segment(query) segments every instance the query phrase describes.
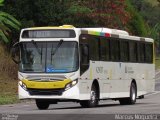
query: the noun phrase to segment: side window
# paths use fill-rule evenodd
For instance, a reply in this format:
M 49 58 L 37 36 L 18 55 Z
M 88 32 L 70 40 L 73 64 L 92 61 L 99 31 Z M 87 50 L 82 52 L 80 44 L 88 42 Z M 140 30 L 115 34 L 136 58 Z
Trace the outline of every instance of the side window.
M 83 35 L 83 33 L 80 37 L 80 42 L 79 46 L 80 50 L 79 49 L 80 53 L 80 74 L 83 74 L 89 67 L 89 48 L 90 50 L 89 45 L 89 41 L 88 43 L 89 39 L 88 41 L 89 37 L 88 35 Z
M 121 61 L 124 62 L 128 62 L 129 60 L 129 46 L 127 41 L 121 41 L 120 44 L 120 50 L 121 48 L 120 53 Z
M 138 61 L 142 63 L 146 62 L 145 61 L 145 43 L 141 43 L 143 42 L 139 43 L 138 44 Z
M 145 46 L 145 62 L 148 63 L 152 63 L 153 59 L 153 44 L 150 43 L 146 43 Z
M 89 39 L 88 43 L 89 41 L 89 53 L 90 57 L 89 55 L 90 60 L 97 61 L 99 60 L 99 40 L 97 36 L 89 36 L 88 40 Z
M 120 53 L 119 40 L 111 39 L 110 42 L 110 52 L 111 56 L 110 54 L 111 60 L 112 61 L 120 61 Z
M 109 39 L 103 37 L 103 38 L 100 39 L 100 60 L 105 61 L 109 61 Z
M 137 43 L 134 41 L 130 41 L 129 44 L 129 49 L 130 55 L 129 53 L 130 57 L 129 55 L 130 61 L 131 62 L 137 62 Z
M 89 48 L 88 44 L 80 44 L 80 58 L 81 64 L 86 65 L 90 64 L 89 63 Z

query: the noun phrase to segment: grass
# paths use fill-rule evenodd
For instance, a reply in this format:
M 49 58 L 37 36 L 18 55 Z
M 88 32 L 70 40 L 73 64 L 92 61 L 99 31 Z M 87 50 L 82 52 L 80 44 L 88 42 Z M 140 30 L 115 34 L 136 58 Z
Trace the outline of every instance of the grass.
M 160 69 L 160 56 L 157 56 L 155 61 L 155 65 L 156 69 Z
M 19 101 L 16 96 L 17 95 L 0 95 L 0 105 L 11 104 L 17 103 Z
M 10 56 L 7 51 L 7 48 L 2 47 L 2 43 L 0 43 L 0 105 L 6 104 L 10 104 L 14 103 L 19 102 L 17 95 L 17 67 L 12 61 Z
M 17 95 L 17 80 L 13 80 L 12 78 L 8 78 L 10 77 L 5 75 L 6 74 L 2 75 L 0 72 L 0 105 L 7 104 L 12 104 L 18 102 L 19 102 Z

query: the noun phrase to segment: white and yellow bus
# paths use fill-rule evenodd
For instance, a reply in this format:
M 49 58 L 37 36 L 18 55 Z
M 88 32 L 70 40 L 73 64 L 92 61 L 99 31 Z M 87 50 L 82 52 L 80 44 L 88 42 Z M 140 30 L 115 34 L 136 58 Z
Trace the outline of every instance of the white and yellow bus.
M 55 104 L 62 101 L 73 101 L 79 102 L 82 107 L 93 107 L 97 106 L 100 100 L 105 100 L 109 99 L 114 100 L 119 100 L 120 104 L 133 104 L 136 102 L 136 98 L 143 98 L 145 94 L 154 91 L 155 81 L 154 47 L 154 41 L 150 38 L 138 37 L 129 35 L 128 32 L 120 30 L 105 28 L 76 28 L 70 25 L 63 25 L 65 26 L 53 27 L 39 27 L 22 29 L 19 42 L 14 45 L 12 51 L 12 56 L 14 61 L 19 64 L 18 79 L 19 77 L 18 89 L 19 99 L 35 99 L 37 107 L 40 109 L 47 109 L 50 104 Z M 18 49 L 20 56 L 18 59 L 15 54 Z

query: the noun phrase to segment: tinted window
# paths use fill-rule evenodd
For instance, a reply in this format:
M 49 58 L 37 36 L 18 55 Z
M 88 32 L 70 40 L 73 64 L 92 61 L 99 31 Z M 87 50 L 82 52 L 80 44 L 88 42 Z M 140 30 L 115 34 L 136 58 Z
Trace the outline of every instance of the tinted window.
M 121 49 L 120 53 L 121 59 L 121 61 L 128 62 L 129 60 L 129 49 L 128 42 L 126 41 L 121 41 L 120 47 Z
M 98 37 L 94 36 L 90 36 L 89 39 L 89 46 L 90 56 L 90 60 L 97 61 L 99 60 L 99 41 Z
M 99 40 L 97 36 L 85 35 L 81 35 L 80 38 L 80 44 L 87 44 L 89 48 L 89 59 L 95 61 L 99 60 Z
M 108 61 L 109 59 L 109 39 L 105 38 L 101 38 L 100 41 L 100 60 L 104 61 Z
M 119 40 L 111 39 L 110 41 L 110 45 L 111 57 L 111 61 L 119 61 L 120 59 L 120 55 L 119 51 L 120 53 L 119 44 Z
M 152 46 L 154 45 L 147 43 L 145 46 L 145 62 L 148 63 L 152 63 L 153 59 L 153 47 Z
M 130 62 L 137 62 L 137 43 L 134 41 L 130 41 L 129 43 L 129 47 L 130 55 L 129 53 L 130 57 Z
M 73 30 L 63 30 L 59 29 L 61 30 L 27 30 L 23 31 L 22 36 L 22 38 L 75 38 L 76 36 L 75 31 Z
M 138 58 L 139 62 L 145 62 L 145 43 L 138 43 Z

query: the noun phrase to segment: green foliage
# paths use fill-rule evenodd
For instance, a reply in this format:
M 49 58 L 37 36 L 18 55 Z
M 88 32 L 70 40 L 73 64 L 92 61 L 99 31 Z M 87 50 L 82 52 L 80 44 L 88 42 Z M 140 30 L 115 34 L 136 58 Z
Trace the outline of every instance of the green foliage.
M 156 56 L 155 63 L 155 65 L 156 69 L 160 69 L 160 56 L 158 56 L 160 55 Z
M 17 99 L 17 95 L 9 94 L 10 95 L 7 94 L 5 95 L 0 95 L 0 105 L 11 104 L 13 104 L 19 102 L 18 97 Z M 8 87 L 9 87 L 9 86 L 8 85 Z
M 81 6 L 77 3 L 73 3 L 73 5 L 71 5 L 71 6 L 67 11 L 68 13 L 73 14 L 78 14 L 76 13 L 83 14 L 89 14 L 93 11 L 86 6 Z
M 132 34 L 139 36 L 147 36 L 147 35 L 149 28 L 145 23 L 144 19 L 143 18 L 133 6 L 131 3 L 131 0 L 128 0 L 126 1 L 127 5 L 127 9 L 131 15 L 131 19 L 128 24 L 128 27 Z M 139 6 L 139 3 L 138 4 Z
M 156 24 L 150 31 L 149 36 L 158 42 L 160 39 L 160 22 Z
M 160 2 L 160 0 L 144 0 L 144 1 L 149 3 L 153 6 L 158 6 Z
M 146 23 L 146 25 L 147 25 L 151 28 L 147 31 L 149 31 L 147 34 L 147 36 L 151 37 L 155 39 L 156 37 L 154 36 L 157 36 L 158 31 L 156 30 L 155 32 L 155 29 L 157 29 L 156 25 L 157 26 L 158 26 L 160 18 L 160 13 L 159 15 L 160 7 L 160 1 L 156 0 L 141 0 L 139 1 L 135 0 L 131 0 L 131 1 L 134 6 L 136 10 L 137 8 L 138 15 L 139 13 L 141 17 L 143 17 Z
M 93 19 L 89 18 L 88 14 L 91 14 L 93 11 L 89 8 L 81 3 L 73 2 L 75 1 L 70 1 L 70 5 L 69 3 L 66 8 L 65 17 L 62 22 L 66 24 L 71 24 L 77 27 L 84 27 L 93 26 L 94 24 L 94 23 Z
M 133 0 L 115 0 L 117 1 L 109 0 L 100 0 L 99 2 L 95 2 L 95 0 L 81 0 L 77 1 L 73 0 L 35 0 L 37 1 L 29 0 L 18 0 L 14 1 L 6 0 L 5 2 L 6 8 L 2 8 L 9 13 L 12 13 L 14 17 L 15 17 L 21 21 L 22 25 L 22 27 L 43 26 L 54 26 L 66 24 L 71 24 L 77 27 L 107 27 L 120 29 L 124 29 L 135 35 L 142 36 L 148 36 L 149 26 L 147 25 L 151 23 L 147 21 L 147 24 L 144 20 L 144 17 L 146 20 L 145 14 L 142 18 L 142 13 L 137 12 L 142 9 L 149 9 L 151 8 L 143 7 L 143 2 L 146 0 L 139 0 L 141 1 Z M 156 17 L 158 13 L 151 17 L 155 18 L 155 22 L 157 21 Z
M 10 32 L 11 32 L 11 28 L 13 28 L 17 30 L 19 29 L 20 24 L 14 17 L 9 14 L 5 12 L 0 11 L 0 38 L 6 43 L 10 42 L 9 41 L 8 37 Z M 2 6 L 4 1 L 5 0 L 0 0 L 0 6 Z

